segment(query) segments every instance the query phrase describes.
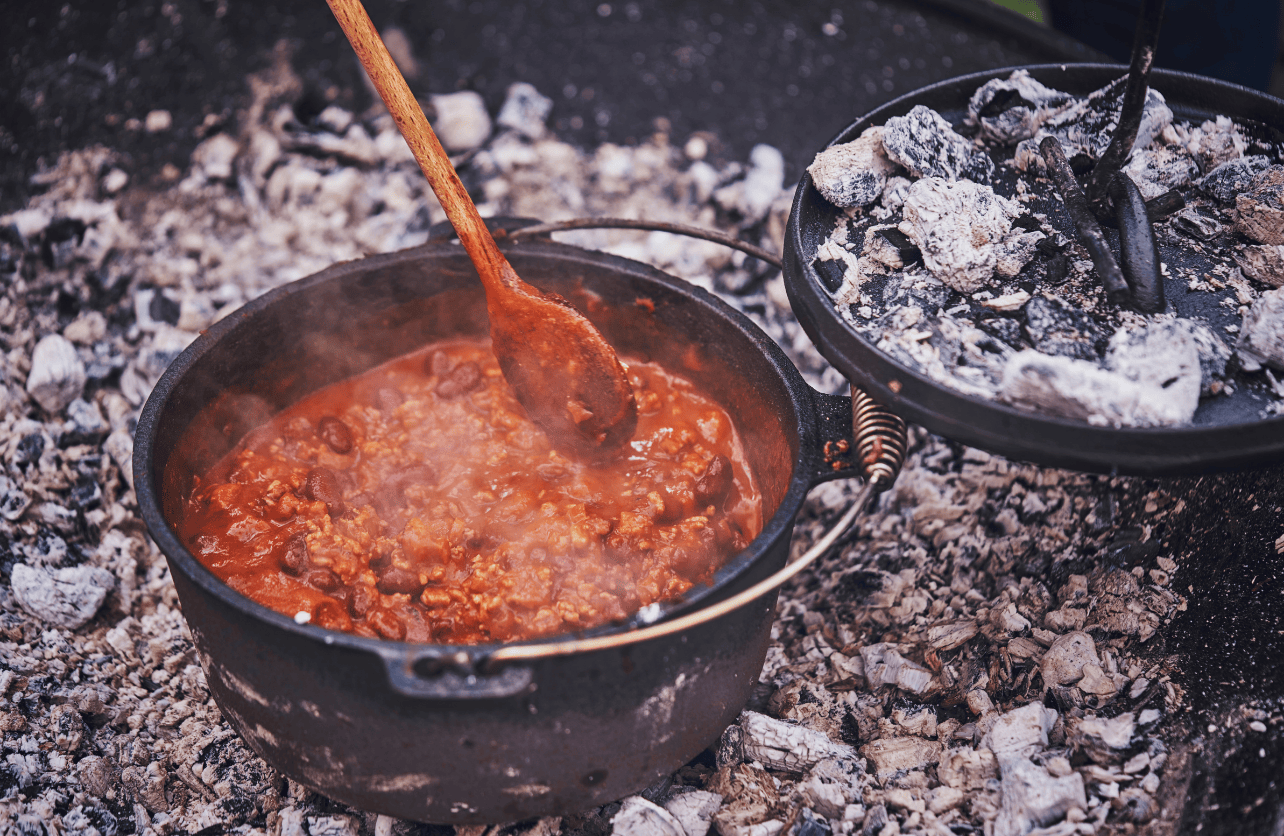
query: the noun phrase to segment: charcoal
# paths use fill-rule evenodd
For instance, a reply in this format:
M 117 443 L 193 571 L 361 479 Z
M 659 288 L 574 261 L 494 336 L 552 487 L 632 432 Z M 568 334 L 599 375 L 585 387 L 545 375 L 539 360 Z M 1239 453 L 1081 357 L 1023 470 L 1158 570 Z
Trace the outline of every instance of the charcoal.
M 971 142 L 957 133 L 939 114 L 923 105 L 917 105 L 906 116 L 889 118 L 883 132 L 883 145 L 888 157 L 907 168 L 917 177 L 938 177 L 949 181 L 965 179 L 988 183 L 994 171 L 994 164 L 986 153 L 974 149 Z
M 1194 207 L 1188 207 L 1176 213 L 1172 218 L 1172 227 L 1196 240 L 1209 241 L 1216 237 L 1222 230 L 1222 225 L 1217 219 Z
M 1045 354 L 1088 360 L 1098 360 L 1103 354 L 1107 335 L 1104 329 L 1085 313 L 1073 308 L 1059 298 L 1035 297 L 1025 307 L 1025 332 L 1031 344 L 1039 351 Z
M 715 814 L 722 803 L 724 797 L 717 793 L 685 788 L 680 791 L 674 792 L 662 806 L 681 824 L 684 835 L 701 834 L 707 832 Z
M 613 834 L 620 836 L 687 836 L 680 821 L 668 811 L 654 803 L 639 796 L 630 796 L 622 801 L 620 809 L 611 820 L 613 827 Z
M 51 625 L 72 630 L 79 628 L 94 616 L 116 582 L 112 574 L 101 568 L 83 565 L 52 570 L 18 563 L 12 568 L 11 579 L 14 596 L 20 605 L 32 615 Z
M 871 761 L 875 774 L 882 779 L 903 771 L 925 769 L 939 761 L 943 753 L 942 745 L 938 742 L 914 737 L 892 737 L 879 739 L 861 746 L 859 751 L 861 755 Z
M 933 276 L 960 293 L 975 292 L 990 283 L 1002 255 L 1007 256 L 1013 248 L 1011 221 L 1021 214 L 1018 204 L 995 194 L 989 187 L 964 180 L 951 181 L 935 177 L 925 177 L 912 185 L 907 195 L 904 208 L 905 219 L 898 228 L 921 252 L 924 263 Z M 1033 256 L 1032 242 L 1026 259 Z
M 968 104 L 968 119 L 970 123 L 978 124 L 984 136 L 991 140 L 1009 145 L 1033 136 L 1047 114 L 1067 105 L 1073 100 L 1070 96 L 1047 87 L 1030 77 L 1027 70 L 1017 70 L 1006 78 L 994 79 L 981 86 L 973 95 Z
M 72 506 L 78 510 L 84 511 L 99 505 L 103 497 L 102 491 L 97 481 L 87 476 L 82 476 L 70 490 L 68 499 Z
M 898 227 L 891 225 L 871 227 L 867 234 L 862 255 L 869 255 L 890 269 L 898 270 L 922 261 L 922 251 Z
M 1001 781 L 1000 792 L 1001 806 L 993 827 L 993 836 L 1021 836 L 1035 827 L 1043 827 L 1063 820 L 1072 809 L 1083 813 L 1088 806 L 1084 778 L 1076 772 L 1062 777 L 1053 777 L 1046 768 L 1024 758 L 1018 758 L 1000 762 Z
M 1192 327 L 1188 322 L 1168 319 L 1155 321 L 1142 328 L 1120 329 L 1110 340 L 1106 362 L 1107 368 L 1137 382 L 1158 387 L 1165 392 L 1165 400 L 1189 420 L 1197 406 L 1203 379 L 1203 369 L 1199 349 L 1192 334 Z
M 790 831 L 790 836 L 831 836 L 832 829 L 827 821 L 814 813 L 809 809 L 804 807 L 799 811 L 799 815 Z
M 1284 287 L 1284 245 L 1247 245 L 1236 251 L 1234 259 L 1246 276 L 1273 287 Z
M 30 503 L 30 498 L 22 489 L 19 484 L 10 479 L 0 472 L 0 517 L 12 522 L 20 518 Z
M 45 435 L 41 432 L 31 432 L 22 436 L 16 447 L 13 463 L 19 467 L 29 466 L 38 463 L 46 447 Z
M 1000 340 L 1006 345 L 1015 348 L 1021 344 L 1023 331 L 1020 321 L 1005 317 L 992 317 L 977 321 L 980 328 Z
M 72 344 L 59 334 L 50 334 L 41 339 L 32 353 L 31 368 L 27 378 L 26 389 L 35 401 L 49 413 L 59 413 L 70 403 L 81 395 L 86 381 L 85 367 Z
M 818 153 L 808 170 L 814 184 L 825 198 L 840 208 L 863 207 L 879 199 L 890 177 L 897 167 L 883 149 L 883 127 L 869 128 L 856 140 L 831 147 Z
M 89 444 L 96 444 L 106 437 L 110 429 L 97 406 L 82 399 L 78 398 L 70 403 L 67 408 L 68 421 L 64 424 L 62 433 L 58 441 L 59 447 L 64 448 L 74 445 Z
M 1056 136 L 1066 148 L 1066 153 L 1071 159 L 1080 153 L 1094 160 L 1099 159 L 1109 143 L 1119 119 L 1124 89 L 1124 77 L 1117 80 L 1050 116 L 1041 127 L 1041 131 Z M 1152 87 L 1148 90 L 1141 123 L 1133 148 L 1145 148 L 1171 123 L 1173 115 L 1162 94 Z
M 836 293 L 842 285 L 846 271 L 846 265 L 844 261 L 815 258 L 812 263 L 813 267 L 830 293 Z
M 1251 240 L 1260 244 L 1275 245 L 1284 245 L 1284 184 L 1272 184 L 1258 187 L 1249 193 L 1236 195 L 1235 202 L 1237 219 L 1235 225 L 1236 230 Z
M 1175 188 L 1188 186 L 1200 175 L 1196 158 L 1184 149 L 1172 146 L 1161 147 L 1135 151 L 1131 158 L 1123 167 L 1122 171 L 1136 184 L 1142 195 L 1147 201 L 1155 199 Z
M 539 92 L 533 85 L 523 82 L 517 82 L 510 85 L 507 91 L 505 100 L 496 118 L 496 124 L 500 127 L 514 130 L 528 139 L 535 140 L 542 139 L 546 132 L 546 122 L 553 107 L 553 101 Z
M 1284 288 L 1279 288 L 1262 294 L 1253 304 L 1244 318 L 1243 327 L 1236 345 L 1236 353 L 1243 368 L 1249 371 L 1256 371 L 1265 366 L 1284 371 Z
M 743 731 L 743 750 L 745 759 L 756 761 L 770 768 L 796 772 L 806 771 L 822 759 L 850 754 L 849 747 L 835 742 L 820 732 L 786 723 L 755 712 L 746 711 L 741 714 L 739 725 Z
M 1055 356 L 1025 349 L 1013 355 L 1006 364 L 998 391 L 999 398 L 1016 406 L 1105 426 L 1161 426 L 1189 422 L 1194 410 L 1187 386 L 1176 387 L 1172 394 L 1159 382 L 1132 379 L 1125 374 L 1101 368 L 1096 363 L 1065 356 Z M 1198 394 L 1199 378 L 1197 371 L 1193 381 Z M 1196 355 L 1193 362 L 1198 370 L 1198 359 Z
M 1271 158 L 1261 155 L 1254 155 L 1231 160 L 1220 165 L 1202 177 L 1197 183 L 1200 190 L 1208 194 L 1222 204 L 1234 204 L 1236 195 L 1249 191 L 1256 177 L 1271 166 Z

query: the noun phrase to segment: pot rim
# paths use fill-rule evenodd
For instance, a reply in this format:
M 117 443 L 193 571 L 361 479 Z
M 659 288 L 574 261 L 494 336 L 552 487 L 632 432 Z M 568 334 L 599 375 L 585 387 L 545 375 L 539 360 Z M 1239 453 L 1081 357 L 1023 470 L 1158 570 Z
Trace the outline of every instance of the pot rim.
M 136 427 L 133 466 L 136 497 L 146 526 L 166 557 L 177 564 L 191 581 L 243 614 L 309 640 L 372 653 L 384 658 L 392 675 L 396 664 L 405 669 L 428 660 L 473 677 L 500 648 L 523 647 L 522 659 L 527 662 L 564 655 L 567 641 L 618 635 L 626 646 L 629 632 L 697 610 L 716 600 L 791 531 L 795 518 L 810 488 L 822 480 L 857 474 L 853 472 L 821 473 L 816 465 L 818 442 L 817 398 L 828 398 L 810 387 L 782 350 L 749 318 L 713 294 L 651 266 L 617 256 L 540 239 L 503 242 L 500 247 L 514 260 L 531 253 L 587 262 L 665 285 L 720 314 L 757 346 L 784 387 L 795 413 L 798 443 L 788 484 L 777 506 L 749 546 L 726 562 L 715 574 L 713 584 L 696 586 L 686 596 L 633 613 L 628 619 L 577 632 L 521 641 L 470 645 L 424 644 L 371 638 L 301 622 L 269 608 L 232 589 L 188 551 L 163 515 L 155 473 L 156 441 L 160 417 L 186 375 L 215 346 L 248 324 L 262 311 L 289 298 L 345 276 L 361 266 L 371 271 L 433 255 L 464 256 L 457 242 L 441 240 L 400 251 L 337 263 L 309 276 L 281 285 L 259 296 L 207 328 L 168 367 L 147 398 Z
M 945 387 L 879 350 L 841 319 L 811 263 L 800 218 L 809 202 L 822 199 L 805 170 L 796 188 L 786 232 L 784 267 L 787 294 L 800 323 L 821 354 L 846 376 L 906 419 L 944 437 L 1034 464 L 1116 474 L 1174 475 L 1265 466 L 1284 457 L 1284 415 L 1225 423 L 1159 427 L 1095 427 L 1085 422 L 1033 412 Z M 1068 75 L 1108 81 L 1128 73 L 1128 65 L 1093 63 L 1052 63 L 1011 66 L 956 76 L 913 90 L 864 114 L 838 132 L 824 148 L 855 139 L 862 130 L 941 95 L 960 105 L 982 83 L 1023 69 L 1050 86 Z M 1251 103 L 1252 107 L 1239 117 L 1270 125 L 1262 110 L 1284 110 L 1284 102 L 1259 91 L 1189 73 L 1153 68 L 1150 72 L 1150 86 L 1162 92 L 1182 87 L 1182 95 L 1164 94 L 1176 114 L 1218 107 L 1214 94 L 1234 94 L 1237 104 Z M 1069 84 L 1073 92 L 1083 85 Z

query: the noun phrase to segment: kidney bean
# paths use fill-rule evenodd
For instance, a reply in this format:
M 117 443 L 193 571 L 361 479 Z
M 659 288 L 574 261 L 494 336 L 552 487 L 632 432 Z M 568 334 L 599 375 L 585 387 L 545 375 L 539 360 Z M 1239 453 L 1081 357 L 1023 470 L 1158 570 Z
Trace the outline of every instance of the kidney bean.
M 660 492 L 664 505 L 663 511 L 656 516 L 656 521 L 662 524 L 672 524 L 694 513 L 696 502 L 696 495 L 692 482 L 685 480 L 679 480 L 661 486 Z
M 367 623 L 381 636 L 386 639 L 398 641 L 404 639 L 406 632 L 405 624 L 399 617 L 389 610 L 381 607 L 376 607 L 368 612 L 366 616 Z
M 289 574 L 299 576 L 309 565 L 309 556 L 306 538 L 301 531 L 291 536 L 287 542 L 284 550 L 280 557 L 280 563 L 283 570 Z
M 325 416 L 318 421 L 317 433 L 319 438 L 337 454 L 348 454 L 354 447 L 354 437 L 350 428 L 340 419 L 330 416 Z
M 377 574 L 381 574 L 391 566 L 392 554 L 390 549 L 383 548 L 377 555 L 368 561 L 369 568 Z
M 304 495 L 310 500 L 324 502 L 331 516 L 342 513 L 344 506 L 342 489 L 339 478 L 335 472 L 327 468 L 318 467 L 310 470 L 305 477 L 304 486 Z
M 716 455 L 710 462 L 704 474 L 696 481 L 695 488 L 696 501 L 702 506 L 713 505 L 718 506 L 725 499 L 732 485 L 733 477 L 732 467 L 729 459 L 721 455 Z
M 376 584 L 379 591 L 384 594 L 396 594 L 400 593 L 417 594 L 424 585 L 419 580 L 418 573 L 397 567 L 391 567 L 378 576 Z
M 323 592 L 332 592 L 343 586 L 343 581 L 337 574 L 328 568 L 318 567 L 307 572 L 304 579 L 308 584 Z
M 377 593 L 369 587 L 364 585 L 358 585 L 348 588 L 345 596 L 348 612 L 354 618 L 363 618 L 376 605 L 378 598 Z
M 466 361 L 461 363 L 440 380 L 434 389 L 438 396 L 444 398 L 454 398 L 473 390 L 480 385 L 482 377 L 480 368 L 475 362 Z

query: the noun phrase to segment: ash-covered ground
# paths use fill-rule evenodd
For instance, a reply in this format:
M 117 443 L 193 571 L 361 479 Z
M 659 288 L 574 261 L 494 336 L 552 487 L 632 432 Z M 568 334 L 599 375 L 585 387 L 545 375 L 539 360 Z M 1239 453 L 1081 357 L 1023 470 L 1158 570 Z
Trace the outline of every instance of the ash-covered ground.
M 1159 481 L 1086 475 L 1016 463 L 918 432 L 900 480 L 833 554 L 784 590 L 767 664 L 748 710 L 716 745 L 668 780 L 624 802 L 551 820 L 459 829 L 460 836 L 543 834 L 703 836 L 979 834 L 990 836 L 1203 832 L 1266 832 L 1279 821 L 1282 720 L 1277 607 L 1284 528 L 1279 473 Z M 132 431 L 142 404 L 164 368 L 203 328 L 257 294 L 338 261 L 419 244 L 442 214 L 387 116 L 330 109 L 302 122 L 294 108 L 301 86 L 287 61 L 254 76 L 255 101 L 239 120 L 214 124 L 185 167 L 171 166 L 166 188 L 132 183 L 109 147 L 63 154 L 22 210 L 0 219 L 0 342 L 0 456 L 0 731 L 0 834 L 258 833 L 276 836 L 441 833 L 446 830 L 343 807 L 309 791 L 263 764 L 220 717 L 197 663 L 165 562 L 144 531 L 131 487 Z M 487 114 L 469 94 L 434 101 L 439 130 L 485 214 L 553 219 L 592 216 L 634 217 L 715 227 L 779 252 L 790 197 L 779 152 L 760 145 L 745 159 L 715 166 L 704 161 L 717 136 L 671 136 L 662 121 L 637 145 L 600 145 L 587 153 L 548 134 L 541 91 L 518 88 L 500 112 Z M 821 390 L 841 392 L 846 383 L 817 356 L 790 313 L 779 276 L 723 246 L 659 233 L 579 231 L 560 240 L 644 260 L 715 291 L 756 319 Z M 815 491 L 799 521 L 794 550 L 803 550 L 851 501 L 855 486 L 831 482 Z

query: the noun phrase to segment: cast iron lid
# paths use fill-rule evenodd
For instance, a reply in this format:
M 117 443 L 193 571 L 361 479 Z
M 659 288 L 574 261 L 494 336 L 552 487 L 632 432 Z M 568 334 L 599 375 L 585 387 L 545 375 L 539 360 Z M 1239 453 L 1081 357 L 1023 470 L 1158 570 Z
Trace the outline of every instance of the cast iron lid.
M 823 198 L 806 173 L 796 189 L 785 240 L 784 269 L 787 292 L 800 323 L 822 353 L 840 372 L 906 419 L 944 437 L 1022 461 L 1089 471 L 1139 475 L 1171 475 L 1265 466 L 1284 459 L 1284 416 L 1262 417 L 1270 400 L 1260 386 L 1239 386 L 1233 395 L 1203 399 L 1191 425 L 1158 428 L 1104 427 L 1038 414 L 954 390 L 934 381 L 883 353 L 842 319 L 812 261 L 818 248 L 831 233 L 841 211 Z M 890 102 L 858 119 L 831 141 L 830 146 L 852 141 L 866 129 L 921 104 L 933 108 L 955 127 L 962 125 L 968 100 L 980 85 L 1023 68 L 1048 87 L 1083 96 L 1126 74 L 1126 65 L 1063 64 L 1001 69 L 963 76 L 925 87 Z M 1264 132 L 1279 135 L 1277 126 L 1284 125 L 1284 101 L 1232 84 L 1193 75 L 1155 69 L 1149 85 L 1163 94 L 1177 121 L 1200 121 L 1227 114 L 1239 122 L 1257 122 Z M 1166 277 L 1167 296 L 1182 315 L 1207 316 L 1213 323 L 1226 315 L 1195 293 L 1187 293 L 1181 279 Z M 1161 258 L 1170 266 L 1195 257 L 1161 245 Z

